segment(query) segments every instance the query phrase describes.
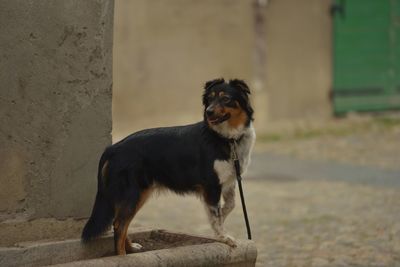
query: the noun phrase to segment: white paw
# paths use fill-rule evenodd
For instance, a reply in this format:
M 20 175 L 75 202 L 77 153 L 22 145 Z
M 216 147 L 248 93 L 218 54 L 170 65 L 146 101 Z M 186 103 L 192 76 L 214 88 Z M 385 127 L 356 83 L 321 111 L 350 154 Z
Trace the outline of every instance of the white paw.
M 144 247 L 138 243 L 131 243 L 131 245 L 132 249 L 136 250 L 140 250 Z
M 237 247 L 237 245 L 236 240 L 232 237 L 228 235 L 226 235 L 221 238 L 221 242 L 222 242 L 230 246 L 231 247 Z

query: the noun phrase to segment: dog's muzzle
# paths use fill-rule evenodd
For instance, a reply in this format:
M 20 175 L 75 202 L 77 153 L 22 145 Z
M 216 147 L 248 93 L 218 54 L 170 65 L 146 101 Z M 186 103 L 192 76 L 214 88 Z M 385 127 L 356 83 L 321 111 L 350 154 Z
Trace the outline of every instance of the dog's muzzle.
M 227 113 L 222 115 L 218 115 L 214 114 L 210 115 L 207 114 L 207 119 L 209 122 L 210 123 L 214 125 L 219 124 L 229 119 L 231 114 Z

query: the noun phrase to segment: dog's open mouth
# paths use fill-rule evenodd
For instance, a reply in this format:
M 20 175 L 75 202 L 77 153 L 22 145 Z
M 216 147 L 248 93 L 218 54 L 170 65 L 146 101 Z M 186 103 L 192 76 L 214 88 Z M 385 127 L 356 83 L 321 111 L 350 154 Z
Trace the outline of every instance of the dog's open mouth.
M 214 125 L 219 124 L 229 119 L 230 118 L 230 114 L 228 113 L 225 114 L 221 116 L 215 116 L 217 115 L 211 116 L 210 116 L 207 118 L 209 122 L 210 123 Z

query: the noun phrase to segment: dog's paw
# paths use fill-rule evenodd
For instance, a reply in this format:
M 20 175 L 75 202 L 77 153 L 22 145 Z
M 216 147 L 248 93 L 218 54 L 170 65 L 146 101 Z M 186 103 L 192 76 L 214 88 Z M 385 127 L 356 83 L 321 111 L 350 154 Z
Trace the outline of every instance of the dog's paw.
M 144 247 L 138 243 L 131 243 L 131 247 L 135 250 L 140 250 Z
M 228 245 L 233 248 L 237 247 L 237 245 L 236 241 L 233 237 L 228 235 L 224 235 L 221 239 L 221 243 L 222 242 Z
M 139 251 L 144 247 L 138 243 L 130 243 L 130 244 L 126 246 L 126 249 L 127 253 L 134 253 Z

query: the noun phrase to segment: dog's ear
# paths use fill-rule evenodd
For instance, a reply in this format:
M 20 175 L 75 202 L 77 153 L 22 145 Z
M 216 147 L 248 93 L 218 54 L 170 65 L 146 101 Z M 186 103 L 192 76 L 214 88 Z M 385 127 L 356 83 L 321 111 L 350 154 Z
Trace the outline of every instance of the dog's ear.
M 247 96 L 247 95 L 251 94 L 250 90 L 247 84 L 242 80 L 236 79 L 234 79 L 229 81 L 229 85 L 230 85 L 235 88 L 239 90 Z
M 203 100 L 203 104 L 206 105 L 207 105 L 207 96 L 211 88 L 218 84 L 224 83 L 226 81 L 222 78 L 218 78 L 218 79 L 211 80 L 206 82 L 204 86 Z
M 242 80 L 236 79 L 234 79 L 229 81 L 229 85 L 238 90 L 243 97 L 243 101 L 241 101 L 241 105 L 245 108 L 250 119 L 250 121 L 253 121 L 254 120 L 253 115 L 254 111 L 250 104 L 249 96 L 251 93 L 249 88 L 247 84 Z

